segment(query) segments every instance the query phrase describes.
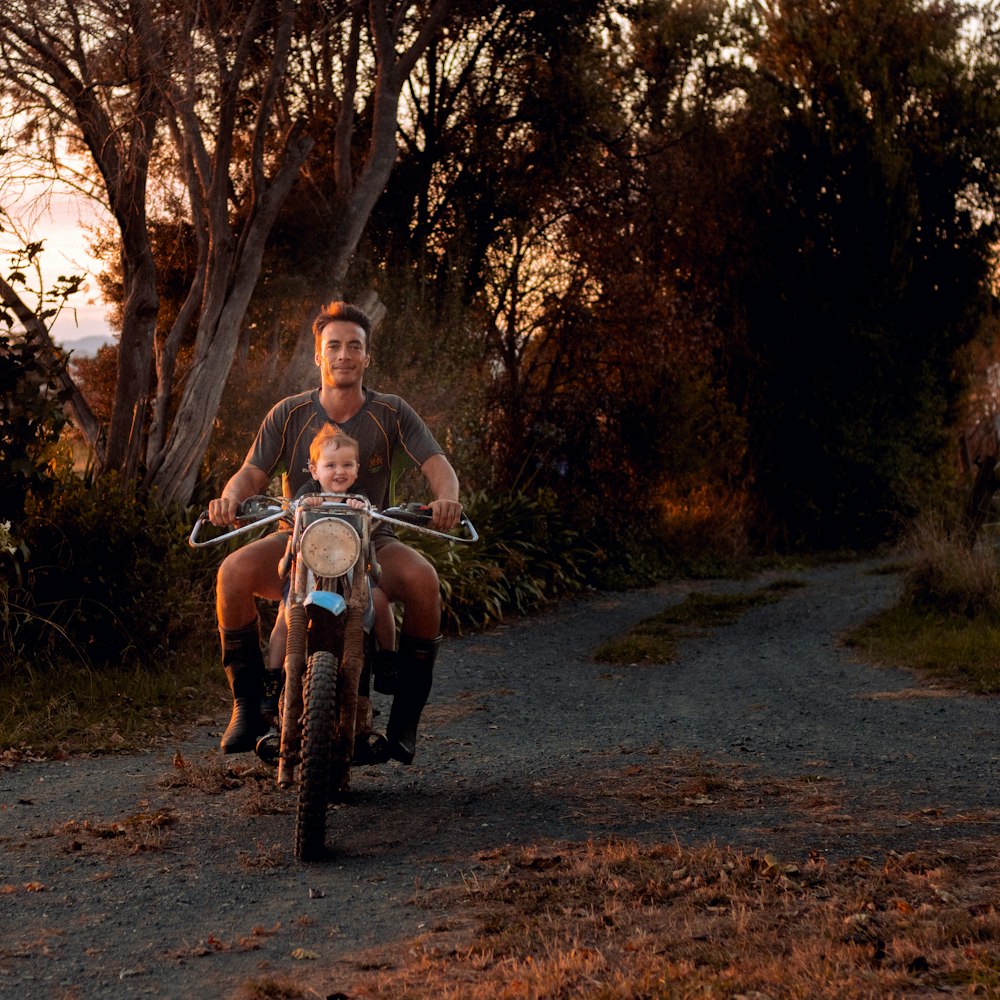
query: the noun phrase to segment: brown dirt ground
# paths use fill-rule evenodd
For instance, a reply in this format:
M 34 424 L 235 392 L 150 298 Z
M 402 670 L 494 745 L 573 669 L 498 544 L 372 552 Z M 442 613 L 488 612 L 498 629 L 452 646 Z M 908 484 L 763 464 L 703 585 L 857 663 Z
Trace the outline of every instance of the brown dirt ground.
M 608 668 L 589 657 L 596 644 L 686 595 L 693 585 L 671 585 L 631 594 L 596 594 L 520 623 L 445 643 L 415 765 L 356 769 L 350 799 L 330 809 L 327 861 L 303 866 L 292 858 L 293 797 L 276 789 L 271 772 L 248 755 L 223 759 L 216 751 L 223 713 L 172 744 L 143 754 L 37 762 L 8 751 L 0 761 L 0 995 L 22 998 L 244 997 L 273 979 L 296 982 L 307 996 L 369 996 L 365 984 L 432 947 L 444 954 L 472 938 L 484 917 L 466 904 L 469 884 L 490 877 L 526 849 L 564 853 L 607 839 L 694 847 L 715 845 L 787 860 L 877 864 L 908 851 L 965 853 L 981 886 L 997 885 L 1000 830 L 996 699 L 933 687 L 906 672 L 878 669 L 838 643 L 839 635 L 890 601 L 897 583 L 872 563 L 851 563 L 786 574 L 805 584 L 732 625 L 684 642 L 674 665 Z M 772 578 L 696 585 L 710 591 L 754 589 Z

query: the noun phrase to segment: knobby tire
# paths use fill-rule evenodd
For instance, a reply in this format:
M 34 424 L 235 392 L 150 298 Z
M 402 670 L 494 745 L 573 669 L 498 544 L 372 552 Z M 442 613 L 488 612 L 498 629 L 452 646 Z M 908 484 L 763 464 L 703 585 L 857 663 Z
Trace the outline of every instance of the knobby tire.
M 301 744 L 301 761 L 298 778 L 298 801 L 296 819 L 295 854 L 297 859 L 304 862 L 320 860 L 324 856 L 329 779 L 334 757 L 334 721 L 336 717 L 336 703 L 338 659 L 332 652 L 320 651 L 309 657 L 304 688 L 304 710 Z

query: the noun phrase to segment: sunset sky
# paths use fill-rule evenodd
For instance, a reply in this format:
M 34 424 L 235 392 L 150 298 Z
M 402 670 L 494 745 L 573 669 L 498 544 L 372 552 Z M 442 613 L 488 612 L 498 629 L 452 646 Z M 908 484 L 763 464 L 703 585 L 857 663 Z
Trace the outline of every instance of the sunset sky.
M 41 188 L 26 185 L 21 192 L 6 191 L 3 206 L 15 219 L 32 240 L 45 240 L 42 267 L 46 285 L 50 285 L 61 275 L 85 272 L 88 276 L 85 291 L 75 297 L 59 317 L 53 329 L 53 338 L 60 343 L 68 343 L 88 336 L 110 334 L 105 318 L 105 307 L 98 300 L 98 287 L 94 277 L 103 266 L 89 254 L 88 245 L 92 238 L 88 229 L 96 218 L 94 203 L 73 191 L 52 192 L 46 208 L 37 198 Z M 4 269 L 10 267 L 6 251 L 17 242 L 13 235 L 4 233 L 2 245 Z

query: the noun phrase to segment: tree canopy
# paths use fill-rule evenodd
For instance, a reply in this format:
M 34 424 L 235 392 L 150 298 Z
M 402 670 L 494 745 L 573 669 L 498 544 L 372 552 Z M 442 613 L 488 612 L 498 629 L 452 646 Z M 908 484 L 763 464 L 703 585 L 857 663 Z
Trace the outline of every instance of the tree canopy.
M 746 527 L 762 540 L 793 545 L 862 544 L 883 538 L 952 467 L 967 348 L 983 341 L 993 313 L 1000 178 L 1000 36 L 995 5 L 917 0 L 644 0 L 626 5 L 594 0 L 545 5 L 454 0 L 205 4 L 194 0 L 12 0 L 0 14 L 5 99 L 32 121 L 25 140 L 68 132 L 92 158 L 94 188 L 115 214 L 120 337 L 113 405 L 100 455 L 104 467 L 123 469 L 167 500 L 188 500 L 201 481 L 227 475 L 267 404 L 313 379 L 307 323 L 320 303 L 334 294 L 381 305 L 372 378 L 413 398 L 448 442 L 469 485 L 552 489 L 598 520 L 613 496 L 644 513 L 708 494 L 746 513 Z

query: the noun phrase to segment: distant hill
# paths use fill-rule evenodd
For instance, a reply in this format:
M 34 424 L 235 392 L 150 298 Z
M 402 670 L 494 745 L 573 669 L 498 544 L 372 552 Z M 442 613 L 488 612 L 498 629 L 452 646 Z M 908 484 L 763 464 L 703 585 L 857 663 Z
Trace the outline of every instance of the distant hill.
M 101 347 L 114 342 L 114 338 L 107 335 L 91 335 L 76 339 L 61 341 L 60 346 L 65 350 L 72 353 L 75 358 L 93 358 Z

